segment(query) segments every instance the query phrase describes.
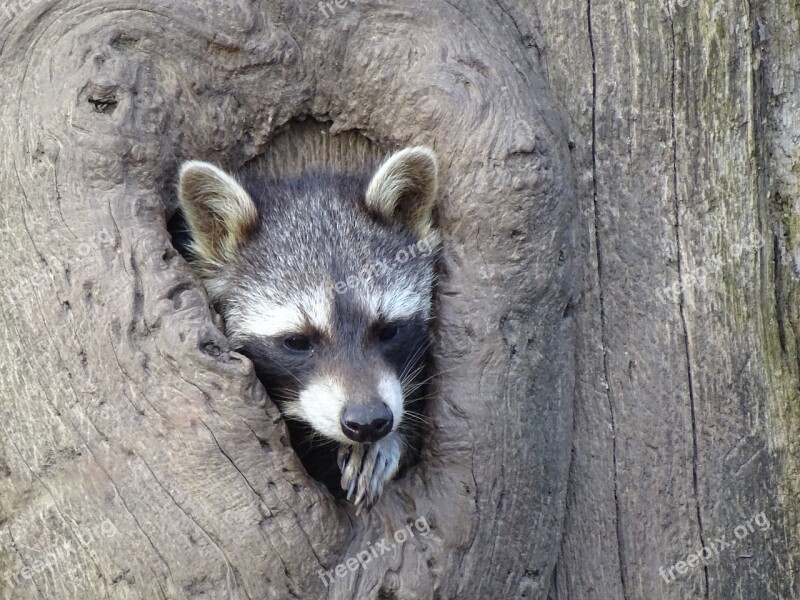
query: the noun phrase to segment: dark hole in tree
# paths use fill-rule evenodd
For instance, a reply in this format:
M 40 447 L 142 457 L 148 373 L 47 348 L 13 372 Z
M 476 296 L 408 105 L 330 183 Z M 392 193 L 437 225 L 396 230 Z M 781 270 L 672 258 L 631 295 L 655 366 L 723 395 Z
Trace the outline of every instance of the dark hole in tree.
M 323 483 L 335 497 L 341 497 L 345 494 L 340 485 L 340 474 L 336 461 L 338 442 L 324 439 L 308 425 L 295 420 L 286 419 L 291 442 L 309 476 Z M 430 433 L 421 429 L 427 429 L 426 404 L 434 387 L 429 380 L 422 388 L 421 396 L 417 400 L 405 402 L 405 410 L 414 416 L 412 422 L 405 425 L 417 428 L 418 432 L 410 443 L 414 445 L 396 478 L 401 478 L 407 469 L 417 463 L 423 443 Z M 255 159 L 273 161 L 273 170 L 280 171 L 280 160 L 270 156 L 282 152 L 296 152 L 298 144 L 286 139 L 293 135 L 297 137 L 318 136 L 321 131 L 327 130 L 327 126 L 314 122 L 298 123 L 291 125 L 275 138 L 268 149 L 268 156 Z M 167 221 L 167 226 L 174 248 L 191 264 L 192 258 L 189 248 L 191 237 L 184 215 L 178 208 Z M 383 156 L 367 139 L 352 132 L 345 135 L 358 139 L 352 145 L 356 151 L 353 161 L 363 160 L 365 164 L 377 165 Z M 256 373 L 271 398 L 280 397 L 280 391 L 270 379 L 256 368 Z M 432 363 L 428 360 L 424 378 L 428 380 L 432 371 Z

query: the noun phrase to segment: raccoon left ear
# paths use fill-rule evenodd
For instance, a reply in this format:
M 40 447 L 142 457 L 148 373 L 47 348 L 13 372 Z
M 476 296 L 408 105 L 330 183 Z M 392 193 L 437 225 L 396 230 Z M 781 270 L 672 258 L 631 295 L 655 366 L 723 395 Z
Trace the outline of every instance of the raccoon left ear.
M 418 146 L 402 150 L 390 156 L 381 166 L 371 180 L 366 193 L 366 205 L 388 219 L 398 219 L 411 229 L 421 239 L 432 239 L 438 241 L 438 234 L 433 224 L 433 211 L 435 206 L 438 187 L 437 177 L 438 173 L 436 156 L 432 149 L 424 146 Z
M 235 178 L 210 163 L 198 161 L 187 161 L 182 166 L 179 173 L 178 194 L 181 206 L 193 239 L 192 249 L 199 259 L 212 263 L 222 261 L 231 256 L 245 236 L 248 229 L 257 223 L 258 215 L 255 204 L 249 195 Z

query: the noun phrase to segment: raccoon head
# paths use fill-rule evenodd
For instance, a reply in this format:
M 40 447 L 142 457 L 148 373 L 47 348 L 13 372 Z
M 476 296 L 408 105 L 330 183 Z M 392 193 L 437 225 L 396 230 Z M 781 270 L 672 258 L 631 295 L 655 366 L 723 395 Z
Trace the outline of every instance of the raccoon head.
M 181 166 L 178 197 L 192 238 L 190 251 L 211 298 L 224 318 L 231 345 L 251 359 L 262 382 L 287 418 L 302 422 L 326 438 L 345 444 L 371 443 L 408 424 L 407 402 L 418 388 L 427 345 L 435 260 L 440 238 L 432 222 L 437 189 L 436 155 L 426 147 L 413 147 L 391 155 L 373 174 L 315 172 L 293 177 L 268 178 L 254 167 L 235 178 L 209 163 L 190 161 Z

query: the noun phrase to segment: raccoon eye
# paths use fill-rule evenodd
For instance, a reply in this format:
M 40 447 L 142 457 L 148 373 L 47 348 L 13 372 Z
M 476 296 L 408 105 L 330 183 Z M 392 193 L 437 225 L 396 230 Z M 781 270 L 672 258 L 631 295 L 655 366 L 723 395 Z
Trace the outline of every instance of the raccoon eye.
M 386 342 L 391 340 L 396 337 L 400 329 L 400 323 L 389 323 L 380 327 L 377 332 L 378 340 L 381 342 Z
M 284 346 L 288 349 L 297 352 L 307 352 L 312 349 L 312 342 L 309 336 L 297 335 L 288 337 L 283 340 Z

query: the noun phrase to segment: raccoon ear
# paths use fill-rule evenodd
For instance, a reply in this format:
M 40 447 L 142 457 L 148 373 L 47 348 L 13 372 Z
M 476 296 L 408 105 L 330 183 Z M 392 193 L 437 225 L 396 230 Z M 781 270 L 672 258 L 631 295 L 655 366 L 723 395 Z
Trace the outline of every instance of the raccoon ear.
M 432 149 L 424 146 L 418 146 L 399 151 L 386 159 L 371 180 L 366 193 L 366 203 L 368 207 L 387 218 L 400 220 L 422 239 L 439 236 L 433 225 L 433 211 L 435 206 L 438 186 L 436 156 Z
M 181 207 L 193 239 L 192 248 L 199 259 L 211 262 L 217 262 L 229 258 L 243 239 L 248 229 L 257 222 L 258 214 L 253 200 L 240 184 L 230 175 L 212 164 L 199 161 L 187 161 L 181 167 L 179 175 L 178 192 Z

